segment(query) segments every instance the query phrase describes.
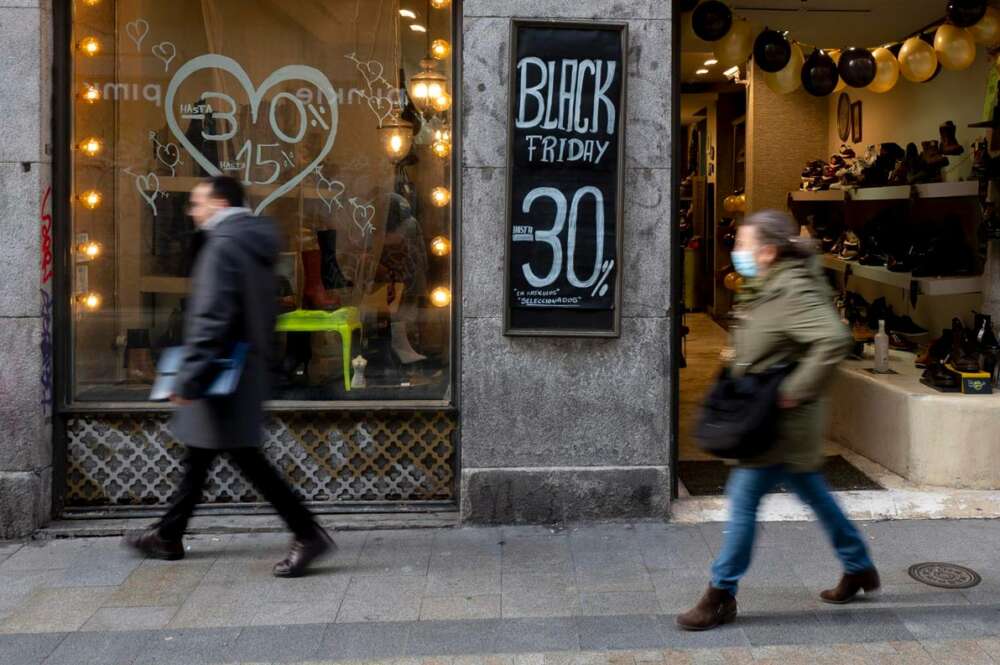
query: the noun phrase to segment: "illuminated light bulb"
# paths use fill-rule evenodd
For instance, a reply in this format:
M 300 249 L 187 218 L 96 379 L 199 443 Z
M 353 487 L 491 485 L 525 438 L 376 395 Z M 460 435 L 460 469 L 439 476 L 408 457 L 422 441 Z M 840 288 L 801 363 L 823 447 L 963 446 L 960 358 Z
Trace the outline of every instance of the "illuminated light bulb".
M 416 19 L 417 16 L 416 13 L 411 10 L 407 9 L 399 9 L 399 15 L 405 18 L 412 19 Z
M 419 111 L 425 113 L 431 110 L 435 100 L 447 91 L 446 87 L 447 79 L 444 74 L 438 71 L 438 62 L 432 58 L 421 59 L 421 71 L 410 77 L 408 88 L 410 98 Z
M 84 0 L 84 4 L 85 4 L 92 7 L 98 5 L 100 2 L 100 0 Z
M 422 33 L 426 33 L 428 29 L 424 26 L 419 24 L 412 24 L 409 26 L 412 31 Z
M 446 93 L 444 93 L 434 98 L 433 97 L 432 106 L 435 111 L 443 113 L 451 108 L 452 100 L 450 95 Z
M 408 155 L 412 147 L 414 127 L 412 123 L 400 117 L 398 110 L 393 110 L 388 119 L 386 119 L 378 130 L 384 148 L 388 156 L 394 161 L 399 161 Z
M 100 192 L 93 190 L 89 190 L 80 195 L 79 199 L 84 206 L 85 207 L 92 210 L 100 206 L 103 198 Z
M 695 71 L 696 75 L 704 75 L 709 73 L 709 70 L 705 68 L 702 68 Z
M 77 250 L 78 253 L 90 260 L 96 259 L 102 253 L 102 246 L 98 243 L 92 241 L 78 245 Z
M 430 244 L 431 252 L 436 256 L 443 257 L 448 255 L 451 250 L 451 244 L 449 240 L 443 236 L 438 236 L 433 238 Z
M 449 142 L 438 140 L 432 144 L 432 150 L 436 156 L 443 159 L 449 157 L 451 153 L 451 146 Z
M 445 39 L 437 39 L 432 42 L 431 47 L 431 53 L 432 57 L 438 60 L 445 60 L 451 53 L 451 46 Z
M 95 157 L 100 154 L 103 148 L 103 144 L 101 140 L 97 138 L 91 137 L 80 143 L 78 147 L 80 151 L 91 157 Z
M 718 60 L 714 58 L 710 58 L 704 62 L 704 66 L 708 67 L 709 66 L 713 66 L 717 64 L 718 64 Z
M 445 287 L 437 287 L 431 292 L 430 297 L 431 303 L 436 307 L 442 308 L 448 306 L 451 302 L 452 297 L 449 289 Z
M 99 309 L 102 303 L 102 299 L 99 293 L 92 292 L 77 295 L 77 302 L 87 309 L 91 311 Z
M 447 8 L 450 4 L 451 0 L 431 0 L 431 6 L 436 9 L 442 9 Z
M 432 190 L 431 195 L 432 201 L 436 207 L 445 207 L 451 202 L 451 193 L 446 187 L 437 187 Z
M 94 56 L 98 54 L 101 48 L 98 40 L 93 37 L 88 37 L 79 42 L 79 49 L 83 52 L 90 56 Z
M 87 86 L 85 90 L 82 92 L 81 96 L 83 100 L 89 103 L 95 103 L 101 99 L 101 95 L 99 89 L 95 86 Z

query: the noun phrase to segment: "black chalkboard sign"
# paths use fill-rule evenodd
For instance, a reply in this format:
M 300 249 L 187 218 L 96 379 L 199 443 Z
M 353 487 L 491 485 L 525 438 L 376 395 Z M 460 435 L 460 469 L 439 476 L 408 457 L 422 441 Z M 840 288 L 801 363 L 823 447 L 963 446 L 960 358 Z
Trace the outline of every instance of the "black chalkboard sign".
M 626 82 L 627 24 L 512 21 L 506 256 L 505 335 L 593 336 L 616 337 L 620 331 L 622 240 L 622 205 Z

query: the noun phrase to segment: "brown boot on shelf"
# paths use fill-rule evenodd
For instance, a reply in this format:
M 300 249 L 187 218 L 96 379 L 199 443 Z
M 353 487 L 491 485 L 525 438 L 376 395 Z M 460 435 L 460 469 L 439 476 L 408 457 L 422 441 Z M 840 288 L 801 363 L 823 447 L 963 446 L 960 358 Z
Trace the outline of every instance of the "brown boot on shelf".
M 876 569 L 872 568 L 858 573 L 845 573 L 836 587 L 821 592 L 820 599 L 824 602 L 834 604 L 845 604 L 852 601 L 860 591 L 864 591 L 866 595 L 873 593 L 880 588 L 880 579 Z
M 940 150 L 943 155 L 953 156 L 962 154 L 965 148 L 957 141 L 956 134 L 956 126 L 953 121 L 949 120 L 944 123 L 940 126 Z
M 322 256 L 319 249 L 302 251 L 302 257 L 304 272 L 303 309 L 311 309 L 332 311 L 340 306 L 339 298 L 329 296 L 325 290 L 321 276 L 322 262 Z
M 695 607 L 679 615 L 676 619 L 677 625 L 684 630 L 697 631 L 709 630 L 733 621 L 737 615 L 737 603 L 735 598 L 727 591 L 710 586 Z

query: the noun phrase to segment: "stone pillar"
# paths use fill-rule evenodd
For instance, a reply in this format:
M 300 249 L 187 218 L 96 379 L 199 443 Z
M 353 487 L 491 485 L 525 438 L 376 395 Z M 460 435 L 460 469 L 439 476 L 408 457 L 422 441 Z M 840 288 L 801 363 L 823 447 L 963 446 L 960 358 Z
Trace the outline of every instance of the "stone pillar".
M 468 523 L 544 523 L 592 519 L 666 516 L 669 496 L 670 341 L 671 151 L 671 3 L 660 0 L 612 1 L 608 0 L 464 0 L 462 97 L 463 145 L 462 164 L 461 511 Z M 629 23 L 624 218 L 624 291 L 620 339 L 518 338 L 503 336 L 506 169 L 511 18 L 604 20 Z
M 0 97 L 0 215 L 5 236 L 0 246 L 0 267 L 3 285 L 0 289 L 0 400 L 0 540 L 25 536 L 47 520 L 51 511 L 52 463 L 51 411 L 52 385 L 51 337 L 52 287 L 52 231 L 50 183 L 50 112 L 52 49 L 52 17 L 50 0 L 6 4 L 0 8 L 0 86 L 5 91 Z

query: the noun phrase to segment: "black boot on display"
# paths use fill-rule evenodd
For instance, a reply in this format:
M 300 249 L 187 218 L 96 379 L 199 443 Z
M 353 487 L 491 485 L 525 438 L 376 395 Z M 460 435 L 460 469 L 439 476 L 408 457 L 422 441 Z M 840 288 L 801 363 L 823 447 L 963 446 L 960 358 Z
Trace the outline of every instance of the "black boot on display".
M 975 320 L 974 327 L 976 341 L 981 351 L 985 352 L 1000 353 L 1000 343 L 995 334 L 992 323 L 992 316 L 975 312 L 974 313 Z
M 973 373 L 980 371 L 978 355 L 973 347 L 974 343 L 968 331 L 958 318 L 954 318 L 952 324 L 952 348 L 949 362 L 958 372 Z
M 344 276 L 339 266 L 336 253 L 337 235 L 335 230 L 317 230 L 316 234 L 321 254 L 321 279 L 325 289 L 336 289 L 352 287 L 353 283 Z

